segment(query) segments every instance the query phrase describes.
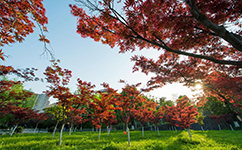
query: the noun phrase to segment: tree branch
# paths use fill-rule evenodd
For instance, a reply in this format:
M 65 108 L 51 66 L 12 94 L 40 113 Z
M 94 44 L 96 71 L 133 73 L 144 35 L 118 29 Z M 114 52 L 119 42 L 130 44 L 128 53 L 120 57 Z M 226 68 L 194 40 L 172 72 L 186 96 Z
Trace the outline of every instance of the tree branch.
M 195 3 L 195 0 L 186 0 L 187 5 L 191 8 L 190 11 L 192 15 L 196 20 L 209 29 L 213 31 L 217 35 L 222 38 L 233 46 L 237 50 L 242 52 L 242 41 L 241 39 L 242 37 L 238 38 L 239 35 L 234 36 L 236 35 L 235 34 L 230 32 L 223 27 L 225 26 L 219 26 L 214 23 L 210 20 L 203 14 L 200 12 Z

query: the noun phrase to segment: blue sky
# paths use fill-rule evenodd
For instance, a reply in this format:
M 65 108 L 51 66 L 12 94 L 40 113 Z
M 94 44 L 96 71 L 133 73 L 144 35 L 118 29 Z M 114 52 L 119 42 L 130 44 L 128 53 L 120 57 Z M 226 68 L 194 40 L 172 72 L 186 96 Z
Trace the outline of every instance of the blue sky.
M 140 86 L 144 88 L 146 83 L 150 77 L 142 73 L 138 72 L 132 73 L 132 68 L 134 63 L 130 61 L 130 57 L 135 54 L 143 55 L 148 57 L 157 58 L 159 53 L 154 50 L 145 50 L 132 53 L 118 54 L 119 49 L 116 47 L 112 49 L 108 46 L 104 45 L 100 42 L 95 42 L 91 39 L 87 38 L 83 38 L 78 34 L 76 32 L 77 19 L 71 15 L 69 5 L 73 1 L 48 0 L 44 0 L 44 5 L 46 9 L 46 15 L 48 18 L 48 24 L 47 26 L 49 33 L 46 34 L 51 43 L 51 46 L 56 59 L 61 59 L 60 65 L 62 68 L 66 68 L 72 70 L 73 76 L 69 86 L 72 91 L 76 90 L 76 79 L 78 78 L 96 85 L 96 90 L 101 89 L 100 84 L 104 82 L 109 83 L 112 88 L 120 90 L 124 85 L 117 82 L 122 79 L 133 85 L 139 82 L 144 83 Z M 18 68 L 22 68 L 33 67 L 38 69 L 36 76 L 44 78 L 43 73 L 46 67 L 51 64 L 49 63 L 50 56 L 46 55 L 40 56 L 44 51 L 43 43 L 38 42 L 40 30 L 36 28 L 34 33 L 28 36 L 23 43 L 17 43 L 4 47 L 3 50 L 9 57 L 2 63 L 5 65 L 11 65 Z M 191 91 L 180 84 L 173 84 L 162 87 L 149 93 L 156 97 L 166 97 L 169 99 L 174 99 L 174 95 L 185 95 L 191 96 Z M 31 89 L 34 93 L 41 93 L 47 89 L 47 82 L 30 82 L 25 84 L 25 89 Z M 54 101 L 52 98 L 51 100 L 52 104 Z

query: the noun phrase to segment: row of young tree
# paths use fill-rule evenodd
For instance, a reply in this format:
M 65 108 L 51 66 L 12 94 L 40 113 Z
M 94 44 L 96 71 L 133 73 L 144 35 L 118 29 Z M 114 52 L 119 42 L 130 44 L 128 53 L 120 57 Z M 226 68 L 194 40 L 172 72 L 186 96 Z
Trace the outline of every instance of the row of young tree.
M 57 115 L 57 125 L 59 121 L 62 117 L 62 126 L 60 132 L 60 138 L 59 143 L 61 146 L 62 135 L 64 127 L 67 122 L 70 123 L 70 133 L 74 124 L 82 124 L 87 120 L 91 121 L 95 128 L 99 129 L 99 134 L 98 139 L 100 139 L 102 125 L 105 124 L 109 127 L 112 125 L 122 122 L 125 124 L 126 129 L 125 134 L 127 134 L 129 144 L 130 146 L 130 134 L 128 125 L 130 121 L 131 117 L 140 122 L 142 126 L 142 131 L 144 135 L 144 124 L 148 122 L 157 125 L 165 115 L 167 121 L 172 123 L 177 126 L 187 130 L 191 139 L 190 125 L 196 122 L 196 116 L 198 116 L 197 108 L 190 103 L 189 99 L 185 96 L 177 100 L 177 106 L 168 106 L 157 108 L 158 104 L 150 100 L 141 93 L 137 88 L 141 84 L 130 85 L 121 80 L 119 81 L 125 85 L 120 94 L 106 83 L 101 84 L 105 90 L 97 91 L 92 90 L 95 86 L 81 80 L 82 79 L 77 79 L 77 85 L 78 89 L 75 93 L 71 93 L 68 84 L 72 75 L 70 70 L 60 68 L 57 62 L 53 62 L 53 65 L 47 68 L 45 72 L 46 78 L 49 83 L 49 90 L 45 92 L 50 96 L 58 99 L 58 107 L 60 108 L 59 113 L 52 113 Z M 56 129 L 55 127 L 52 138 Z M 159 135 L 159 128 L 158 130 L 157 129 Z
M 95 86 L 83 81 L 79 79 L 77 81 L 78 90 L 72 94 L 68 86 L 71 76 L 71 70 L 63 69 L 54 61 L 52 66 L 46 68 L 45 74 L 47 82 L 49 83 L 49 88 L 46 92 L 48 95 L 58 99 L 57 105 L 53 107 L 47 107 L 45 110 L 46 113 L 41 113 L 33 110 L 33 100 L 29 99 L 34 94 L 31 92 L 23 89 L 22 82 L 18 81 L 1 80 L 1 101 L 0 114 L 2 119 L 1 122 L 11 127 L 10 135 L 12 136 L 15 130 L 20 123 L 25 123 L 29 120 L 33 120 L 36 124 L 35 132 L 39 123 L 51 116 L 56 120 L 55 128 L 52 134 L 52 139 L 57 127 L 60 122 L 62 123 L 61 127 L 59 144 L 61 145 L 63 129 L 66 124 L 70 124 L 70 135 L 74 125 L 79 125 L 89 121 L 99 130 L 99 134 L 98 139 L 100 139 L 102 125 L 106 124 L 109 128 L 110 133 L 110 126 L 122 122 L 125 124 L 129 143 L 130 146 L 130 134 L 128 125 L 132 117 L 141 123 L 143 135 L 144 135 L 144 125 L 148 122 L 156 125 L 160 123 L 160 120 L 166 115 L 167 122 L 173 122 L 177 126 L 188 129 L 192 123 L 196 121 L 195 119 L 198 114 L 197 109 L 193 105 L 189 104 L 189 100 L 186 96 L 178 100 L 178 104 L 175 106 L 158 107 L 157 103 L 149 99 L 140 92 L 137 88 L 140 84 L 130 85 L 121 80 L 125 85 L 120 94 L 115 90 L 111 88 L 105 83 L 102 84 L 104 90 L 98 91 L 94 91 Z M 12 73 L 10 72 L 5 72 L 5 75 Z M 159 135 L 159 129 L 157 128 L 158 133 Z M 27 105 L 26 103 L 32 103 Z

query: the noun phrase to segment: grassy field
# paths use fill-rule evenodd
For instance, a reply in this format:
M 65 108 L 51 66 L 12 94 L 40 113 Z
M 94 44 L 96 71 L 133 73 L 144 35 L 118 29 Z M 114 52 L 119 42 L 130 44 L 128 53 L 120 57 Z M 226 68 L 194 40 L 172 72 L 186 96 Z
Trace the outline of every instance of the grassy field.
M 153 131 L 145 131 L 145 136 L 143 139 L 141 131 L 131 131 L 131 147 L 128 147 L 127 136 L 121 131 L 112 131 L 109 136 L 104 132 L 101 136 L 101 140 L 97 141 L 98 136 L 98 132 L 76 132 L 69 136 L 67 132 L 63 134 L 63 139 L 61 147 L 58 145 L 59 137 L 59 133 L 51 140 L 51 133 L 23 134 L 18 134 L 11 137 L 7 135 L 1 135 L 0 149 L 3 150 L 76 150 L 92 149 L 99 150 L 120 150 L 124 149 L 141 150 L 187 150 L 210 150 L 214 149 L 219 150 L 242 150 L 242 131 L 240 130 L 235 131 L 227 130 L 222 131 L 192 131 L 192 140 L 189 139 L 189 134 L 185 131 L 180 131 L 176 132 L 172 131 L 160 131 L 160 136 L 157 135 L 157 132 Z

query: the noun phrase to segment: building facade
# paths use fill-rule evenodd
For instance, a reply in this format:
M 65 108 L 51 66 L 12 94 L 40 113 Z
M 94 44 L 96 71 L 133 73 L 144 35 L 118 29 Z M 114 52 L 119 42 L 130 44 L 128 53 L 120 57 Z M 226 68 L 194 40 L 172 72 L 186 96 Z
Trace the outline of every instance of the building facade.
M 39 110 L 41 113 L 43 109 L 50 104 L 49 97 L 45 94 L 36 94 L 36 96 L 34 106 L 34 110 Z

